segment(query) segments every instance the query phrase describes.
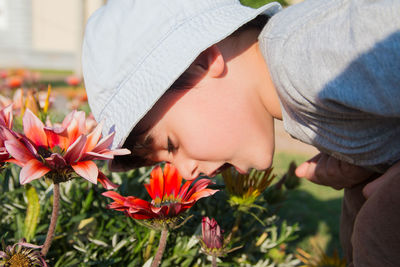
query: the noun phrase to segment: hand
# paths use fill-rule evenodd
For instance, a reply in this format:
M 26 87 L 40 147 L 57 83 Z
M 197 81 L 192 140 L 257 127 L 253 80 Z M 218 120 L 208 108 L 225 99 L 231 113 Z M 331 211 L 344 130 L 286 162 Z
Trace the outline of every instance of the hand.
M 320 153 L 298 166 L 296 170 L 296 175 L 307 179 L 315 183 L 332 187 L 338 190 L 344 188 L 349 188 L 369 178 L 374 172 L 366 169 L 337 159 L 324 153 Z
M 397 176 L 398 179 L 400 179 L 400 161 L 399 161 L 388 169 L 385 173 L 366 185 L 363 189 L 363 194 L 365 198 L 369 198 L 373 193 L 377 191 L 377 190 L 386 180 L 391 178 Z

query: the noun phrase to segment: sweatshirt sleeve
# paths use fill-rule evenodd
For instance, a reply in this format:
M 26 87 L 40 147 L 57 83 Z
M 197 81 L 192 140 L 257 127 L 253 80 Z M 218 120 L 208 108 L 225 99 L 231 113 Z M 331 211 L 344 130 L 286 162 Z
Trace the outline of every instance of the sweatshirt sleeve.
M 400 133 L 400 0 L 332 0 L 328 1 L 314 0 L 307 0 L 302 3 L 290 7 L 272 17 L 260 35 L 260 44 L 281 101 L 285 128 L 293 137 L 316 146 L 322 151 L 329 152 L 344 160 L 361 165 L 371 165 L 385 162 L 390 164 L 400 159 L 400 141 L 394 141 Z M 370 155 L 375 155 L 377 159 L 372 159 Z M 383 153 L 383 149 L 390 150 Z

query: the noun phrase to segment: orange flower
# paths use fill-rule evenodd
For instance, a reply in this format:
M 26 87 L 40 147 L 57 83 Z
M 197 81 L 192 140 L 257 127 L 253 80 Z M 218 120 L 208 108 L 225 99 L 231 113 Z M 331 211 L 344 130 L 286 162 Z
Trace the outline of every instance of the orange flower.
M 111 159 L 116 155 L 124 155 L 130 153 L 127 149 L 109 150 L 108 148 L 115 134 L 113 133 L 100 140 L 102 124 L 100 124 L 90 133 L 86 133 L 85 120 L 85 114 L 81 111 L 74 111 L 67 115 L 61 125 L 56 127 L 46 126 L 27 108 L 23 118 L 23 126 L 25 136 L 21 135 L 18 136 L 7 133 L 4 128 L 0 130 L 9 137 L 4 143 L 7 150 L 14 159 L 10 161 L 22 167 L 20 174 L 20 183 L 24 184 L 28 183 L 45 175 L 56 183 L 63 182 L 74 178 L 75 173 L 84 178 L 90 182 L 96 184 L 98 180 L 104 187 L 108 189 L 116 187 L 99 171 L 97 166 L 92 160 L 106 160 Z
M 8 77 L 6 83 L 9 88 L 16 88 L 21 87 L 22 83 L 23 83 L 23 79 L 21 77 L 17 76 L 10 76 L 12 77 Z
M 166 220 L 177 217 L 182 213 L 193 206 L 199 199 L 215 194 L 218 190 L 206 188 L 212 181 L 208 179 L 201 179 L 196 182 L 192 181 L 188 181 L 181 187 L 182 177 L 173 165 L 166 164 L 163 172 L 160 166 L 156 166 L 151 173 L 150 184 L 146 184 L 145 186 L 152 200 L 151 202 L 146 201 L 132 196 L 124 197 L 113 191 L 108 191 L 103 193 L 104 196 L 112 198 L 115 201 L 108 205 L 108 208 L 122 211 L 128 216 L 134 219 L 147 219 Z M 193 183 L 193 187 L 189 188 Z
M 72 75 L 70 76 L 68 76 L 65 80 L 66 83 L 71 86 L 78 86 L 81 82 L 80 78 L 76 76 Z

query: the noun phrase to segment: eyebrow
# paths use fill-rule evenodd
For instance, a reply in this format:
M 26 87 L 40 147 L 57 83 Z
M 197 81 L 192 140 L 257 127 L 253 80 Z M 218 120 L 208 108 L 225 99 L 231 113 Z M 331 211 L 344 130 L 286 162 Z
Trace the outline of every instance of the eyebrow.
M 154 146 L 154 139 L 150 132 L 149 134 L 146 135 L 141 145 L 143 146 L 143 148 L 150 150 L 152 150 Z

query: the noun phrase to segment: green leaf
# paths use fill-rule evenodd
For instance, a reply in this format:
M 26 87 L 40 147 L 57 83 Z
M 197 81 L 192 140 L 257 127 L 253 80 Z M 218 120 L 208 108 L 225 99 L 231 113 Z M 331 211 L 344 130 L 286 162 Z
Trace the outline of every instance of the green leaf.
M 241 4 L 247 6 L 254 8 L 258 8 L 269 3 L 274 2 L 278 2 L 282 5 L 285 6 L 289 5 L 288 4 L 286 0 L 240 0 Z
M 24 234 L 23 234 L 27 241 L 28 243 L 35 236 L 36 230 L 38 224 L 38 220 L 40 213 L 40 207 L 39 198 L 36 190 L 34 186 L 28 185 L 27 184 L 26 189 L 26 195 L 28 203 L 27 208 L 24 227 Z

